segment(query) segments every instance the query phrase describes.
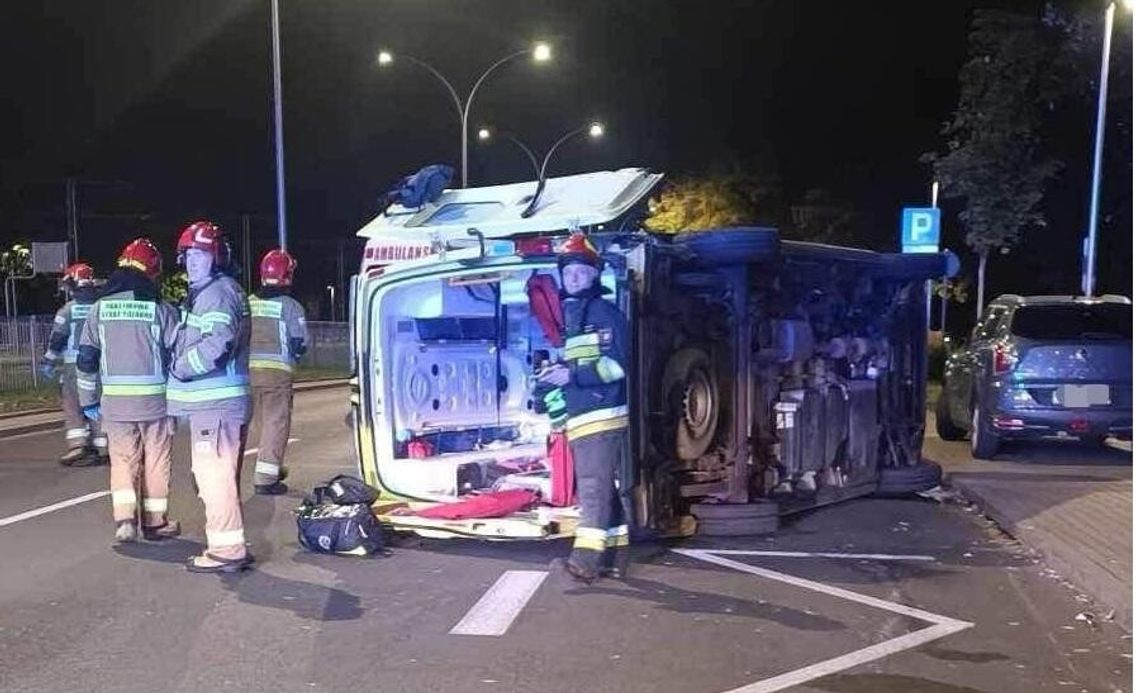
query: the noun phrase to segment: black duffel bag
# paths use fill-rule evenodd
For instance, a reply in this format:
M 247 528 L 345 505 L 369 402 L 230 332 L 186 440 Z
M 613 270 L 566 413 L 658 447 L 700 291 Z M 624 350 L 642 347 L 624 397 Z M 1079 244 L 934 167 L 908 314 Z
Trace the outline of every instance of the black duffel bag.
M 312 552 L 348 555 L 370 555 L 381 551 L 384 547 L 382 526 L 371 511 L 371 505 L 378 496 L 378 492 L 359 479 L 345 475 L 339 475 L 316 487 L 304 499 L 301 507 L 297 509 L 298 541 L 304 547 Z
M 330 503 L 338 505 L 348 505 L 363 504 L 370 505 L 375 502 L 378 497 L 378 492 L 356 477 L 345 475 L 338 475 L 322 485 L 316 487 L 305 499 L 306 504 L 318 505 L 324 503 Z
M 305 502 L 297 511 L 298 542 L 308 550 L 319 553 L 365 556 L 381 552 L 384 546 L 382 526 L 372 512 L 369 504 L 359 504 L 339 505 L 331 503 L 310 504 Z

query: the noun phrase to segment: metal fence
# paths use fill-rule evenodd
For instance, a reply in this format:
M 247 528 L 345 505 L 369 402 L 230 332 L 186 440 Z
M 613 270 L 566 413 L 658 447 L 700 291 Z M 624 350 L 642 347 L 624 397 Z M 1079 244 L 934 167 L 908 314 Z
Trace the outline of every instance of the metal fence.
M 349 327 L 347 322 L 326 322 L 307 322 L 310 339 L 309 349 L 299 364 L 304 368 L 315 368 L 339 371 L 347 376 L 350 368 Z
M 52 326 L 54 315 L 40 315 L 9 318 L 0 318 L 0 392 L 28 392 L 47 385 L 37 369 L 37 365 L 45 350 Z M 308 351 L 301 361 L 300 367 L 327 371 L 330 377 L 339 374 L 347 375 L 350 363 L 348 323 L 339 322 L 309 322 L 308 327 L 310 334 L 310 345 Z
M 0 319 L 0 391 L 15 392 L 31 391 L 38 386 L 46 385 L 37 370 L 37 365 L 46 348 L 54 317 L 53 315 L 41 315 Z

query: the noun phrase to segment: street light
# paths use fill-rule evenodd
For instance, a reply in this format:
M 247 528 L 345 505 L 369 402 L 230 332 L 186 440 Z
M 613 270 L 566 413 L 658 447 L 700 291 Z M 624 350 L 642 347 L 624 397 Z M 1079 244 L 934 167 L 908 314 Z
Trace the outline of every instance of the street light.
M 600 139 L 604 134 L 605 130 L 603 124 L 595 121 L 566 133 L 553 144 L 547 152 L 539 171 L 536 191 L 527 207 L 522 214 L 522 218 L 528 218 L 534 215 L 542 193 L 545 187 L 546 171 L 554 153 L 562 144 L 578 135 L 586 134 L 592 139 Z
M 514 59 L 528 55 L 538 64 L 549 62 L 552 58 L 552 50 L 549 44 L 539 41 L 528 48 L 508 54 L 489 66 L 476 81 L 468 94 L 465 102 L 461 100 L 456 89 L 435 67 L 424 61 L 409 55 L 400 54 L 400 57 L 426 70 L 443 83 L 452 98 L 455 107 L 460 118 L 461 132 L 461 173 L 462 187 L 466 188 L 468 183 L 468 118 L 473 100 L 478 90 L 483 83 L 497 68 Z M 387 50 L 381 50 L 376 59 L 380 66 L 384 67 L 394 64 L 396 55 Z
M 521 149 L 531 162 L 534 172 L 536 181 L 540 176 L 540 168 L 536 157 L 532 150 L 524 143 L 514 135 L 508 132 L 501 132 L 497 135 L 511 142 Z M 480 141 L 487 143 L 492 141 L 494 133 L 489 128 L 483 127 L 478 132 L 478 137 Z
M 1104 137 L 1104 127 L 1107 99 L 1107 85 L 1112 34 L 1117 0 L 1113 0 L 1108 3 L 1105 12 L 1104 36 L 1097 108 L 1096 128 L 1088 228 L 1084 251 L 1084 264 L 1082 276 L 1082 291 L 1086 297 L 1091 297 L 1095 289 L 1095 265 L 1097 230 L 1097 223 L 1099 212 L 1099 195 L 1102 167 L 1102 157 Z M 1120 0 L 1126 11 L 1131 11 L 1134 3 L 1130 0 Z

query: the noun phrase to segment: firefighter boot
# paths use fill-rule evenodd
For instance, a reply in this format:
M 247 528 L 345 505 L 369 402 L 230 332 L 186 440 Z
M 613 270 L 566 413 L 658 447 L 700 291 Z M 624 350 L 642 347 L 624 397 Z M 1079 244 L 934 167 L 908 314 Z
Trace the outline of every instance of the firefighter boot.
M 136 542 L 138 539 L 138 532 L 136 524 L 134 520 L 125 520 L 116 523 L 116 529 L 114 537 L 116 543 L 123 543 Z
M 81 453 L 77 458 L 72 461 L 71 466 L 76 467 L 92 467 L 109 465 L 109 457 L 102 456 L 100 452 L 91 445 L 81 449 Z
M 601 552 L 586 549 L 574 548 L 565 563 L 566 571 L 576 580 L 589 584 L 598 578 L 599 574 L 598 564 L 601 557 Z
M 59 457 L 59 464 L 66 466 L 73 466 L 78 461 L 83 459 L 87 453 L 85 447 L 75 447 L 70 449 Z
M 285 494 L 288 490 L 288 486 L 283 482 L 288 476 L 288 469 L 282 465 L 278 465 L 276 471 L 277 479 L 269 483 L 255 484 L 254 491 L 256 495 L 280 495 Z M 260 474 L 255 466 L 255 478 Z M 259 461 L 258 465 L 266 464 Z
M 145 525 L 142 529 L 142 534 L 145 539 L 150 542 L 157 542 L 180 536 L 180 523 L 175 520 L 166 520 L 162 524 L 151 527 Z
M 619 580 L 625 580 L 628 575 L 628 571 L 630 559 L 629 552 L 629 545 L 609 548 L 606 551 L 602 561 L 602 567 L 600 571 L 601 576 Z

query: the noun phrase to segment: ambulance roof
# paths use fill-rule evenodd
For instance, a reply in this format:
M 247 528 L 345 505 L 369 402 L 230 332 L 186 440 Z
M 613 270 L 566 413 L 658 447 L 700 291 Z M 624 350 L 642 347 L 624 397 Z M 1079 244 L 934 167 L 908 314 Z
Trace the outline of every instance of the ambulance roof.
M 487 187 L 446 190 L 435 203 L 429 203 L 421 209 L 407 209 L 399 205 L 393 205 L 358 231 L 357 235 L 368 239 L 403 240 L 437 238 L 442 241 L 469 237 L 468 230 L 476 227 L 486 238 L 503 238 L 519 234 L 589 227 L 607 223 L 621 217 L 653 190 L 664 175 L 637 168 L 627 168 L 619 170 L 595 172 L 547 179 L 536 212 L 529 218 L 522 218 L 522 212 L 528 207 L 537 185 L 534 181 Z

